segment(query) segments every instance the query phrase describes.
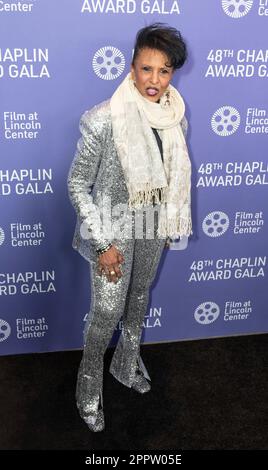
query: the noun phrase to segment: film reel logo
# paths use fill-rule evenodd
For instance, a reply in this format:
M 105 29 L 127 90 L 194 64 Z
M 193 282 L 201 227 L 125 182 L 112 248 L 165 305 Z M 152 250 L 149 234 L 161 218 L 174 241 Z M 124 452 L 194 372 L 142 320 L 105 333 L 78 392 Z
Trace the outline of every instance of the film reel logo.
M 229 16 L 235 19 L 240 18 L 248 14 L 251 9 L 253 4 L 253 0 L 222 0 L 222 7 L 225 13 Z
M 112 46 L 107 46 L 98 50 L 95 54 L 93 58 L 92 65 L 94 71 L 98 77 L 104 80 L 113 80 L 119 77 L 123 73 L 125 66 L 125 60 L 124 56 L 120 50 Z
M 5 234 L 3 229 L 2 228 L 1 226 L 0 228 L 0 247 L 4 242 L 5 238 Z
M 218 305 L 214 302 L 210 301 L 202 303 L 196 308 L 196 309 L 194 313 L 194 317 L 197 322 L 203 325 L 207 325 L 213 323 L 218 317 L 220 313 L 220 309 Z
M 237 130 L 240 124 L 240 115 L 238 111 L 234 107 L 230 106 L 225 106 L 220 108 L 216 111 L 212 117 L 211 124 L 213 131 L 218 135 L 224 137 L 234 134 Z
M 213 238 L 218 237 L 222 235 L 228 230 L 229 224 L 229 220 L 228 215 L 221 211 L 214 211 L 210 213 L 204 218 L 202 225 L 203 230 L 206 235 Z
M 0 320 L 0 342 L 2 342 L 6 340 L 9 336 L 11 332 L 11 328 L 10 326 L 5 320 L 1 319 Z

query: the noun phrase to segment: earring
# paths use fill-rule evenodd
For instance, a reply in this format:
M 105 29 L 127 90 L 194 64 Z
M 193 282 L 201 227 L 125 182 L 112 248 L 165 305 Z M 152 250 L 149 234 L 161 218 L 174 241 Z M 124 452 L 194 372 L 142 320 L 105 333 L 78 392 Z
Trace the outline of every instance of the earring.
M 165 94 L 166 99 L 164 103 L 164 106 L 170 106 L 171 102 L 170 104 L 170 98 L 169 100 L 170 96 L 170 91 L 167 91 Z

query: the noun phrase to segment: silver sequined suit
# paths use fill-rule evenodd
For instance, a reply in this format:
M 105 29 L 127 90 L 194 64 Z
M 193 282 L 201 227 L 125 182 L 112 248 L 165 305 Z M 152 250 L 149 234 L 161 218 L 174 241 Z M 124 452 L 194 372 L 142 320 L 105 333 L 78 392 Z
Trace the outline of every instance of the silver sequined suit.
M 118 211 L 112 217 L 112 224 L 117 225 L 116 238 L 114 232 L 102 234 L 97 223 L 96 208 L 104 215 L 107 203 L 114 207 L 121 204 L 127 204 L 128 192 L 121 164 L 117 154 L 113 138 L 109 99 L 83 114 L 80 121 L 81 136 L 78 142 L 75 156 L 68 175 L 68 188 L 70 199 L 77 213 L 77 221 L 72 245 L 89 262 L 91 285 L 91 302 L 90 311 L 84 333 L 84 352 L 79 370 L 76 395 L 78 405 L 93 416 L 98 407 L 99 396 L 102 400 L 103 368 L 103 357 L 118 322 L 122 315 L 122 331 L 110 365 L 110 371 L 120 382 L 129 387 L 133 385 L 137 370 L 146 378 L 151 379 L 140 356 L 140 341 L 144 316 L 148 305 L 149 289 L 155 275 L 166 240 L 156 237 L 157 216 L 149 230 L 152 236 L 148 239 L 148 231 L 145 239 L 145 226 L 143 225 L 138 237 L 128 237 L 129 229 L 133 230 L 138 216 L 142 216 L 142 210 L 132 211 L 128 210 L 118 224 Z M 125 261 L 122 265 L 122 278 L 115 284 L 97 273 L 97 258 L 96 249 L 105 245 L 107 241 L 112 242 L 123 254 Z M 81 223 L 87 218 L 90 222 L 90 238 L 86 239 L 81 235 L 80 229 Z M 187 131 L 187 121 L 184 116 L 181 125 L 185 136 Z M 159 205 L 146 208 L 157 213 Z

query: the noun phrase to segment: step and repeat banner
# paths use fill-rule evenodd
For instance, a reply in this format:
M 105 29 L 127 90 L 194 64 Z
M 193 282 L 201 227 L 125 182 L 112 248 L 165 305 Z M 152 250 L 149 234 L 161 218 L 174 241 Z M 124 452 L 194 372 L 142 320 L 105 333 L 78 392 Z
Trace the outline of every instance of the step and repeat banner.
M 110 97 L 129 70 L 137 30 L 155 21 L 164 22 L 179 29 L 187 43 L 189 51 L 188 62 L 175 75 L 173 83 L 184 96 L 189 127 L 187 136 L 192 165 L 192 198 L 193 236 L 165 248 L 144 321 L 143 343 L 150 343 L 268 332 L 267 302 L 268 172 L 267 154 L 268 116 L 267 84 L 268 74 L 268 0 L 133 0 L 0 0 L 0 334 L 0 355 L 78 349 L 82 347 L 82 333 L 90 308 L 90 288 L 89 265 L 71 246 L 77 216 L 68 198 L 67 177 L 80 135 L 78 125 L 82 112 Z M 119 321 L 112 342 L 116 342 L 122 326 Z

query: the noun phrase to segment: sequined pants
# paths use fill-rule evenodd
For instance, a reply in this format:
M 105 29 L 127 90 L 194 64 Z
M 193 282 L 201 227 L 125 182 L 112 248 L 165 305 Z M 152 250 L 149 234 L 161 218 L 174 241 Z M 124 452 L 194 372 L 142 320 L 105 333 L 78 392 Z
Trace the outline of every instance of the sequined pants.
M 140 356 L 140 342 L 144 317 L 146 313 L 149 299 L 149 289 L 155 277 L 166 239 L 156 238 L 154 239 L 140 239 L 116 240 L 115 246 L 120 250 L 124 257 L 125 262 L 121 266 L 122 276 L 117 283 L 109 282 L 106 276 L 100 276 L 97 272 L 97 263 L 90 261 L 91 295 L 91 307 L 84 333 L 84 348 L 83 355 L 79 370 L 78 378 L 87 375 L 87 390 L 77 387 L 77 402 L 91 409 L 90 400 L 92 400 L 92 407 L 98 402 L 97 397 L 102 396 L 103 378 L 103 362 L 104 354 L 109 344 L 119 320 L 122 316 L 122 330 L 110 364 L 110 372 L 122 383 L 128 387 L 132 385 L 138 365 L 146 378 L 151 379 Z

